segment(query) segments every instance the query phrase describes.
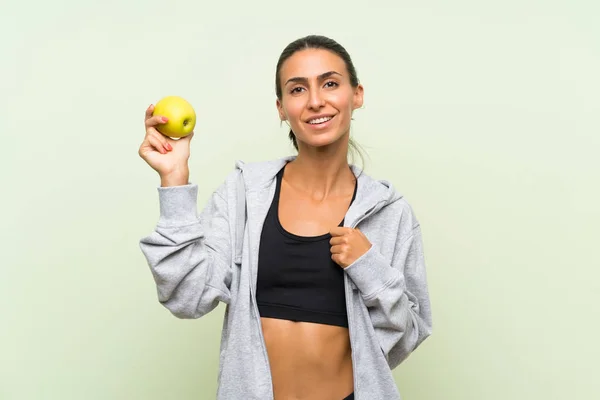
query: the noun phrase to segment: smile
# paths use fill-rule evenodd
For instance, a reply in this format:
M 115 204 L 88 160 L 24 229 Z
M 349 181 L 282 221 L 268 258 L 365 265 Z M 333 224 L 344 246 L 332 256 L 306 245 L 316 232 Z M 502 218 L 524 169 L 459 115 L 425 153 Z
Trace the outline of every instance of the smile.
M 334 117 L 332 116 L 328 116 L 330 117 L 323 117 L 311 120 L 308 121 L 308 123 L 312 125 L 316 125 L 328 122 L 329 121 Z

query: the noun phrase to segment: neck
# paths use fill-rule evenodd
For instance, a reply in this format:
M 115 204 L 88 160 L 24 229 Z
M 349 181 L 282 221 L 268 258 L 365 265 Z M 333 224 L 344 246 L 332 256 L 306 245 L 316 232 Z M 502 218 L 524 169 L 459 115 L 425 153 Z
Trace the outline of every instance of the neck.
M 300 142 L 298 156 L 286 166 L 285 180 L 293 187 L 306 193 L 315 198 L 322 199 L 329 197 L 346 196 L 353 193 L 355 177 L 349 166 L 347 159 L 348 143 L 346 139 L 345 143 L 336 143 L 326 146 L 317 148 L 304 146 Z

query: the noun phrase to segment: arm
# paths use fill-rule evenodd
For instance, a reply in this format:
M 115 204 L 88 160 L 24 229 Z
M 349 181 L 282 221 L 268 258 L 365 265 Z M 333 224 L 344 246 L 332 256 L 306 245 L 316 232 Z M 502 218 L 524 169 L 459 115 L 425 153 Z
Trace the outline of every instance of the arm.
M 369 311 L 376 336 L 391 369 L 393 369 L 408 357 L 432 332 L 432 322 L 420 226 L 417 224 L 408 235 L 401 236 L 391 264 L 381 255 L 376 245 L 372 245 L 370 249 L 352 264 L 345 269 L 361 293 L 365 304 Z
M 156 284 L 159 302 L 178 318 L 198 318 L 213 310 L 220 302 L 229 303 L 230 299 L 229 287 L 232 280 L 230 232 L 227 209 L 227 202 L 223 193 L 224 185 L 214 192 L 200 215 L 197 214 L 197 184 L 187 184 L 178 186 L 159 187 L 160 216 L 154 231 L 140 240 L 140 247 L 148 263 Z

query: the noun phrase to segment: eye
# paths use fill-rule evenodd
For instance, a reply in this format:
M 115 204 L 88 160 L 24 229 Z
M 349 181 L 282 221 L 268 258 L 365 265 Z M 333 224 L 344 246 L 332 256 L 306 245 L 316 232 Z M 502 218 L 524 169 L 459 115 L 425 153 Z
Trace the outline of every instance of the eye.
M 295 94 L 299 93 L 304 89 L 301 87 L 295 87 L 290 90 L 290 94 Z
M 333 81 L 329 81 L 325 83 L 325 87 L 331 88 L 339 86 L 337 82 Z

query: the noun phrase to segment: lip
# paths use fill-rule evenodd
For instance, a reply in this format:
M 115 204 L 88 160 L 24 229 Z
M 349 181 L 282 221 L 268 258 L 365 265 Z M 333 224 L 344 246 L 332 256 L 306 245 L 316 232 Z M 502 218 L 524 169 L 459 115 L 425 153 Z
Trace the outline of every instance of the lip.
M 309 119 L 304 122 L 312 129 L 314 129 L 318 130 L 325 129 L 330 126 L 330 125 L 337 115 L 337 114 L 333 115 L 329 114 L 321 114 L 319 115 L 313 116 Z M 331 119 L 326 122 L 318 124 L 310 124 L 309 121 L 315 119 L 321 118 L 324 117 L 331 117 Z

